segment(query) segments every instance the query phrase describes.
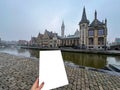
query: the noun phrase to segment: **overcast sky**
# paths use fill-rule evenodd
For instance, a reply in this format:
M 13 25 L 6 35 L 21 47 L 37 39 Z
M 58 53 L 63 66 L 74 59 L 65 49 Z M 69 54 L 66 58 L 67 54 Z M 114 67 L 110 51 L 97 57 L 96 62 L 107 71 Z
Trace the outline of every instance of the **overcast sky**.
M 62 20 L 64 20 L 65 26 L 65 33 L 66 35 L 70 34 L 74 34 L 75 30 L 80 28 L 79 27 L 78 24 L 81 19 L 84 5 L 86 9 L 87 18 L 92 22 L 94 18 L 94 13 L 96 9 L 97 11 L 98 19 L 101 21 L 107 18 L 108 22 L 107 27 L 108 25 L 108 41 L 114 41 L 115 38 L 118 37 L 120 38 L 120 12 L 119 7 L 120 9 L 120 0 L 0 0 L 0 36 L 2 40 L 30 40 L 31 36 L 37 36 L 39 32 L 43 34 L 45 29 L 58 33 L 60 36 Z

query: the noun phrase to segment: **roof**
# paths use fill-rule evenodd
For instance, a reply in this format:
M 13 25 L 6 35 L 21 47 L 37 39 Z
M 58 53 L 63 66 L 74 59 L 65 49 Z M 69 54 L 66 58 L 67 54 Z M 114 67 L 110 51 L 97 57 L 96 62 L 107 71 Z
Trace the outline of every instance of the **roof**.
M 39 33 L 37 37 L 40 38 L 44 37 L 43 36 L 43 34 Z
M 45 33 L 47 33 L 49 37 L 50 38 L 54 38 L 52 37 L 57 36 L 57 33 L 53 33 L 52 31 L 50 32 L 46 30 L 45 29 Z
M 78 36 L 79 38 L 80 34 L 80 33 L 78 29 L 77 29 L 74 34 L 74 36 Z
M 89 25 L 89 20 L 87 18 L 85 8 L 84 6 L 83 11 L 83 12 L 81 20 L 79 23 L 79 25 L 82 23 L 88 23 Z
M 77 39 L 78 38 L 79 40 L 79 37 L 65 37 L 60 39 Z
M 99 26 L 104 24 L 97 19 L 94 19 L 92 23 L 91 22 L 90 26 Z
M 104 23 L 99 21 L 97 18 L 97 11 L 95 9 L 95 12 L 94 17 L 95 17 L 93 21 L 90 25 L 91 26 L 99 26 L 104 25 Z

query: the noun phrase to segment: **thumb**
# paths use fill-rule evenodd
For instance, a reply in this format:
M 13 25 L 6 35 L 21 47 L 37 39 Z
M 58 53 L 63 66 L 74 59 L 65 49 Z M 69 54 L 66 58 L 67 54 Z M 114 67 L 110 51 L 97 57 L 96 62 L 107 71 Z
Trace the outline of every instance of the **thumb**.
M 44 85 L 44 82 L 42 82 L 39 87 L 39 90 L 41 90 Z

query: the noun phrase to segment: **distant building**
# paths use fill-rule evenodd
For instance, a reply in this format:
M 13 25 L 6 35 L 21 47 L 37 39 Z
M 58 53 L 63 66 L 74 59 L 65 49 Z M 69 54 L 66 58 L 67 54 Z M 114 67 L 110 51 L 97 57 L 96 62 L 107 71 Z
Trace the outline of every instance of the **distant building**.
M 44 34 L 39 33 L 37 37 L 31 38 L 31 40 L 32 44 L 33 44 L 40 47 L 58 47 L 60 43 L 60 39 L 58 35 L 56 34 L 58 33 L 53 33 L 52 31 L 50 32 L 46 29 L 44 33 Z
M 110 46 L 119 45 L 120 45 L 120 38 L 115 38 L 114 42 L 111 43 Z
M 24 40 L 19 40 L 18 43 L 18 45 L 27 45 L 28 43 L 28 41 Z
M 83 10 L 82 17 L 79 23 L 79 30 L 77 29 L 73 35 L 70 35 L 66 36 L 64 32 L 65 32 L 65 26 L 64 21 L 62 21 L 61 30 L 61 36 L 57 36 L 59 35 L 56 33 L 50 32 L 47 30 L 45 30 L 44 34 L 39 33 L 37 37 L 33 38 L 31 38 L 31 42 L 35 44 L 35 42 L 38 46 L 45 47 L 57 47 L 61 46 L 76 47 L 88 49 L 105 49 L 107 44 L 107 19 L 106 19 L 103 21 L 102 22 L 97 19 L 97 11 L 95 11 L 94 18 L 94 20 L 90 23 L 88 19 L 87 18 L 85 8 L 84 6 Z
M 77 29 L 74 34 L 75 35 L 69 35 L 66 37 L 61 37 L 61 42 L 60 46 L 65 46 L 72 47 L 79 46 L 79 41 L 80 33 L 78 29 Z
M 115 44 L 120 45 L 120 38 L 115 38 Z
M 115 38 L 115 41 L 111 43 L 110 48 L 111 49 L 116 50 L 120 50 L 120 38 Z
M 94 19 L 91 24 L 90 22 L 89 24 L 89 19 L 88 21 L 85 10 L 85 7 L 84 7 L 81 21 L 79 23 L 80 37 L 80 46 L 82 47 L 86 47 L 84 48 L 91 49 L 89 48 L 93 49 L 106 48 L 107 38 L 107 21 L 105 18 L 105 22 L 102 22 L 97 19 L 97 11 L 95 11 Z
M 57 35 L 57 33 L 50 32 L 46 30 L 45 30 L 42 40 L 43 41 L 42 44 L 43 47 L 56 47 L 56 45 L 54 45 L 54 39 Z M 57 45 L 57 40 L 56 43 Z

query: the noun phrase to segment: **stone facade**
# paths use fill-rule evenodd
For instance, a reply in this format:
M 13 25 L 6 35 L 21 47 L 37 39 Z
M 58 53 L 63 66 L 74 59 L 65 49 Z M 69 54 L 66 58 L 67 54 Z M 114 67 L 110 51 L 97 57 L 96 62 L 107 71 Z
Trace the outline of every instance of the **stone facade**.
M 85 10 L 85 7 L 84 7 L 81 21 L 79 23 L 80 37 L 80 47 L 90 49 L 98 49 L 102 48 L 100 49 L 106 48 L 107 36 L 107 22 L 106 18 L 105 21 L 101 22 L 97 19 L 97 13 L 95 10 L 95 17 L 93 21 L 91 22 L 93 23 L 89 23 L 89 19 L 88 21 Z
M 36 46 L 37 44 L 37 38 L 35 37 L 31 37 L 31 41 L 30 39 L 29 44 L 31 46 Z
M 31 42 L 34 42 L 32 43 L 33 45 L 35 44 L 36 46 L 39 46 L 39 47 L 48 47 L 49 48 L 49 47 L 58 47 L 60 43 L 60 39 L 59 39 L 59 36 L 57 35 L 57 33 L 53 33 L 52 31 L 50 32 L 48 30 L 45 30 L 44 34 L 39 33 L 37 37 L 31 38 Z M 35 38 L 35 39 L 34 38 Z M 34 40 L 33 40 L 34 39 Z
M 80 33 L 77 29 L 74 34 L 75 35 L 69 35 L 66 37 L 61 38 L 61 42 L 60 46 L 63 46 L 74 47 L 79 45 L 79 37 Z

